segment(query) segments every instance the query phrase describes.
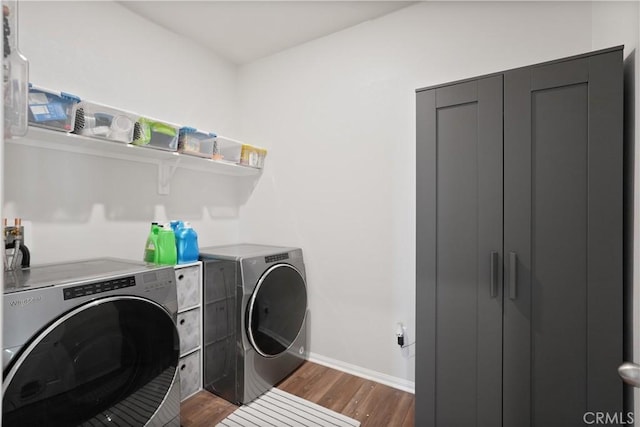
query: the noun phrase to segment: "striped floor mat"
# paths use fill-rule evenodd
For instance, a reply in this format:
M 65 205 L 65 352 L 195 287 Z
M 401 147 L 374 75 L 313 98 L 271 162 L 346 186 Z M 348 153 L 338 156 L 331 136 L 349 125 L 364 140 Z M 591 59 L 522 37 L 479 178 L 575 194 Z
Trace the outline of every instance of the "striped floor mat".
M 328 409 L 321 406 L 275 388 L 273 388 L 252 402 L 239 408 L 216 426 L 225 427 L 315 427 L 319 426 L 326 427 L 360 427 L 360 422 Z

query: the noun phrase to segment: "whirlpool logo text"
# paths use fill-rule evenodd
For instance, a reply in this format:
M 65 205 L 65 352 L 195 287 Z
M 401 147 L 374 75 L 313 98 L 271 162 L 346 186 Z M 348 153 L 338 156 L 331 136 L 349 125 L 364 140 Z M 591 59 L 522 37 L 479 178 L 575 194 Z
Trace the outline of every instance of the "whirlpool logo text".
M 36 297 L 31 297 L 23 299 L 18 300 L 14 300 L 10 302 L 10 306 L 13 307 L 23 307 L 30 304 L 38 302 L 40 302 L 42 299 L 41 295 Z

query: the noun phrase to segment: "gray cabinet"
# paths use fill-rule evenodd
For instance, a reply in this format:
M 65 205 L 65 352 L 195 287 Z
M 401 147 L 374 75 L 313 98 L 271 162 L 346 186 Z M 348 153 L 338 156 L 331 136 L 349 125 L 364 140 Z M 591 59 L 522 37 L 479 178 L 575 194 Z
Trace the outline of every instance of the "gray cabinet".
M 203 259 L 204 277 L 204 312 L 203 345 L 204 353 L 203 388 L 230 401 L 237 401 L 238 380 L 236 376 L 238 369 L 236 356 L 237 350 L 240 319 L 238 315 L 240 301 L 236 298 L 239 273 L 236 269 L 235 261 Z
M 417 91 L 417 274 L 416 426 L 583 426 L 585 412 L 621 413 L 623 386 L 617 375 L 617 367 L 622 361 L 622 47 Z

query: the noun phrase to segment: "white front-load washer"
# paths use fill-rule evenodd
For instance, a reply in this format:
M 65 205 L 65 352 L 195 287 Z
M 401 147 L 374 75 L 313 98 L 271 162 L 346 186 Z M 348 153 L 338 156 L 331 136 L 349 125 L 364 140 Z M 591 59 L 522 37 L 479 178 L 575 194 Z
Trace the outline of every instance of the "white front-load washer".
M 204 248 L 199 251 L 204 268 L 204 388 L 236 404 L 248 403 L 281 381 L 296 369 L 307 357 L 306 341 L 307 299 L 306 277 L 302 251 L 298 248 L 245 244 Z

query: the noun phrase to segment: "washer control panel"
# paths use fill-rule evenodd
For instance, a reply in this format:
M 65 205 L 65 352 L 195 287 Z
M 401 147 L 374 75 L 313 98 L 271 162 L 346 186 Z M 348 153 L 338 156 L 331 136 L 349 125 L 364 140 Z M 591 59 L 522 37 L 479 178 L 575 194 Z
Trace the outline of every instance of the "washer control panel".
M 105 292 L 135 286 L 135 276 L 128 276 L 130 277 L 125 277 L 76 286 L 68 287 L 63 289 L 63 298 L 66 300 Z

